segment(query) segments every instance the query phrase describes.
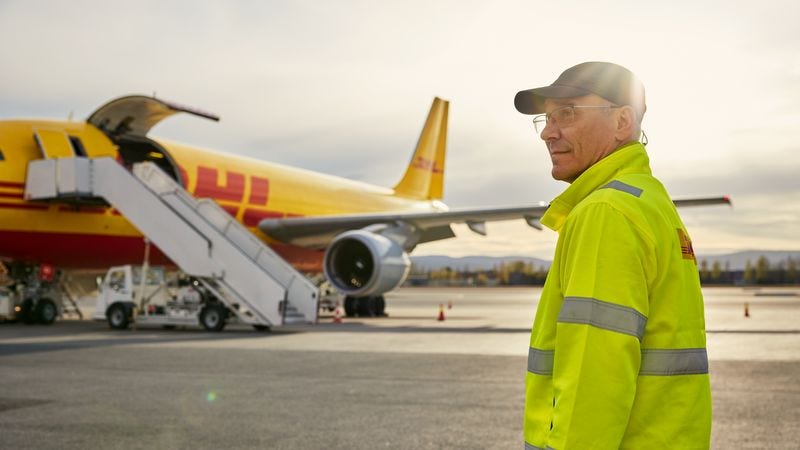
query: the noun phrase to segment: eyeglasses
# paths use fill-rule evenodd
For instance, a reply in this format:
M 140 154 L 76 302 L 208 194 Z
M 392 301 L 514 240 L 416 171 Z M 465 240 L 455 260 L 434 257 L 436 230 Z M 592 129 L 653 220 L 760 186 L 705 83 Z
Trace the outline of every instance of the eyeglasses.
M 610 105 L 596 106 L 568 105 L 557 108 L 549 113 L 537 115 L 532 119 L 537 133 L 541 134 L 548 123 L 552 123 L 559 127 L 565 127 L 571 125 L 575 120 L 575 109 L 596 109 L 600 108 L 607 109 L 620 108 L 620 106 Z

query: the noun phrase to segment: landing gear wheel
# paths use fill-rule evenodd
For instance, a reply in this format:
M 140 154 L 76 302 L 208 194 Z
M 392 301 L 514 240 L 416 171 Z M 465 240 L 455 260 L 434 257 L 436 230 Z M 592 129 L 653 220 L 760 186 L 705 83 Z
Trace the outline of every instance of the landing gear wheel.
M 207 305 L 201 310 L 199 318 L 201 325 L 208 331 L 219 332 L 224 328 L 225 324 L 226 313 L 225 309 L 222 305 L 213 303 Z
M 52 300 L 45 298 L 40 299 L 35 309 L 35 318 L 39 323 L 47 325 L 51 324 L 55 321 L 58 314 L 58 310 L 55 304 Z
M 346 317 L 355 317 L 357 312 L 356 307 L 356 301 L 357 299 L 353 297 L 347 296 L 344 301 L 344 305 L 345 313 Z
M 373 297 L 374 301 L 374 310 L 375 316 L 380 317 L 385 317 L 389 315 L 385 313 L 385 307 L 386 305 L 384 297 L 382 295 Z
M 121 304 L 113 304 L 109 309 L 107 313 L 107 318 L 109 325 L 112 329 L 123 330 L 128 328 L 129 322 L 129 316 L 127 308 Z
M 360 317 L 370 317 L 374 316 L 374 312 L 372 302 L 372 297 L 361 297 L 357 299 L 357 312 Z
M 34 300 L 30 298 L 23 300 L 21 306 L 21 310 L 18 316 L 19 320 L 24 323 L 30 325 L 36 323 L 36 317 L 34 309 Z

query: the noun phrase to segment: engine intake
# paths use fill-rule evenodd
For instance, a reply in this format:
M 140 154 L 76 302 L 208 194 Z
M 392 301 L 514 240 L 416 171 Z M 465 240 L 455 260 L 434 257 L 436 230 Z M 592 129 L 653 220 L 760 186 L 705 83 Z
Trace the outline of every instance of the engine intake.
M 332 284 L 344 294 L 357 297 L 379 295 L 391 290 L 401 284 L 407 276 L 411 265 L 408 255 L 399 244 L 384 236 L 365 230 L 352 230 L 341 234 L 332 241 L 325 254 L 323 264 L 325 275 Z

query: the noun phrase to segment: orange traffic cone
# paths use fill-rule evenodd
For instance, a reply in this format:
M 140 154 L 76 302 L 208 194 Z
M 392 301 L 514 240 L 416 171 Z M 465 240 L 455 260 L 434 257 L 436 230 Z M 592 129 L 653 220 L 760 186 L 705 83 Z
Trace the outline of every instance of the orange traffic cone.
M 437 320 L 439 321 L 443 321 L 445 320 L 444 309 L 444 305 L 442 304 L 440 304 L 439 308 L 439 312 Z
M 744 305 L 744 315 L 747 319 L 748 318 L 750 317 L 749 310 L 749 303 L 745 302 Z
M 343 323 L 342 317 L 342 313 L 341 308 L 339 302 L 337 302 L 334 310 L 333 323 Z

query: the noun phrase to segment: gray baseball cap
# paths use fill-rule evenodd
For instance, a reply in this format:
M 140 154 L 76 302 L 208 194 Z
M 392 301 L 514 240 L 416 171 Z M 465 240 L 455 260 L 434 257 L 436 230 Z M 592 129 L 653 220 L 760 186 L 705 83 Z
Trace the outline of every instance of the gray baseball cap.
M 544 102 L 547 98 L 569 98 L 595 94 L 617 105 L 630 105 L 642 116 L 646 110 L 644 86 L 638 78 L 629 70 L 619 65 L 606 62 L 585 62 L 572 67 L 566 70 L 549 86 L 520 91 L 516 95 L 514 101 L 516 109 L 524 114 L 540 114 L 545 113 Z

